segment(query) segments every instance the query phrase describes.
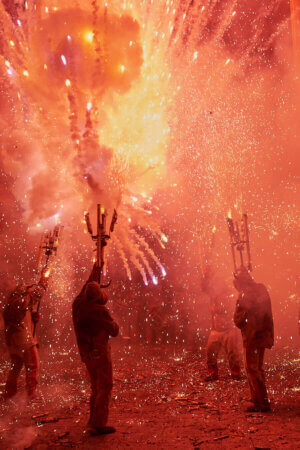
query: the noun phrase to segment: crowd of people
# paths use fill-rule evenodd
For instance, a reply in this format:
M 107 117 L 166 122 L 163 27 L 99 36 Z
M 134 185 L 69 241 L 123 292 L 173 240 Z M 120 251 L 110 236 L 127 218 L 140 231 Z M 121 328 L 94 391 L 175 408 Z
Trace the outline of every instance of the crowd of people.
M 232 301 L 227 293 L 215 295 L 210 289 L 206 279 L 202 280 L 204 290 L 210 297 L 211 328 L 206 348 L 208 375 L 204 380 L 211 384 L 218 379 L 218 355 L 221 348 L 225 349 L 232 378 L 237 381 L 241 379 L 241 366 L 238 347 L 238 329 L 241 330 L 244 353 L 244 366 L 250 388 L 251 402 L 246 411 L 255 412 L 266 412 L 271 410 L 268 398 L 263 367 L 265 349 L 273 346 L 274 336 L 272 310 L 270 298 L 265 286 L 255 282 L 248 271 L 242 266 L 234 275 L 233 283 L 238 293 L 234 312 L 231 307 Z M 109 297 L 99 283 L 99 267 L 95 264 L 89 277 L 72 304 L 73 325 L 80 357 L 88 372 L 91 384 L 90 411 L 88 426 L 91 436 L 116 432 L 114 427 L 108 425 L 109 405 L 113 382 L 112 360 L 109 339 L 118 335 L 119 327 L 106 306 Z M 26 372 L 26 387 L 29 400 L 35 399 L 37 390 L 39 362 L 36 332 L 36 325 L 39 319 L 38 305 L 46 291 L 48 278 L 44 269 L 37 284 L 17 286 L 8 294 L 3 312 L 6 344 L 10 358 L 10 368 L 7 378 L 3 399 L 6 401 L 16 395 L 18 378 L 24 365 Z M 141 315 L 140 320 L 145 320 L 145 314 L 151 333 L 146 333 L 145 339 L 156 344 L 162 336 L 161 330 L 165 330 L 165 337 L 176 340 L 180 332 L 171 321 L 164 320 L 171 312 L 168 302 L 166 307 L 161 303 L 162 295 L 150 300 L 148 309 L 136 313 Z

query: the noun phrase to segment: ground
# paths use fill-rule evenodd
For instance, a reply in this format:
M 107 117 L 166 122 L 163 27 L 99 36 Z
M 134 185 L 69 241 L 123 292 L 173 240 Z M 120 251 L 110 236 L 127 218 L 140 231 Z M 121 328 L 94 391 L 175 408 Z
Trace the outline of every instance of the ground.
M 46 355 L 41 349 L 41 367 L 40 398 L 32 404 L 27 405 L 23 389 L 24 379 L 20 380 L 20 392 L 15 400 L 0 406 L 0 449 L 22 448 L 43 449 L 53 448 L 106 449 L 140 448 L 181 449 L 197 448 L 201 449 L 232 448 L 255 449 L 300 448 L 299 413 L 297 418 L 297 397 L 299 393 L 296 370 L 299 359 L 296 349 L 291 347 L 279 348 L 267 352 L 266 363 L 269 390 L 273 412 L 263 414 L 250 414 L 244 412 L 245 401 L 249 396 L 246 378 L 234 382 L 229 376 L 226 362 L 222 355 L 220 363 L 220 380 L 213 383 L 202 382 L 206 372 L 204 350 L 175 348 L 168 346 L 152 346 L 133 343 L 120 340 L 115 342 L 112 349 L 114 364 L 114 386 L 109 423 L 117 428 L 116 434 L 91 438 L 85 430 L 88 414 L 88 403 L 89 387 L 85 370 L 73 349 L 59 353 L 53 352 Z M 8 366 L 4 359 L 0 367 L 0 382 L 4 383 Z

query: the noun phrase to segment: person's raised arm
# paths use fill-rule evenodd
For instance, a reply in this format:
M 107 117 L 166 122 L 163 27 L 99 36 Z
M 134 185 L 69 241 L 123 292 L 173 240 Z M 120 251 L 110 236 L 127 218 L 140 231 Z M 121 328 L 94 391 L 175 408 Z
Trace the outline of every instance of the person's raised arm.
M 92 269 L 92 270 L 88 279 L 84 284 L 78 296 L 76 297 L 81 297 L 83 294 L 86 287 L 88 283 L 95 281 L 98 282 L 100 274 L 101 269 L 100 268 L 95 262 Z
M 99 278 L 101 270 L 100 266 L 97 266 L 97 263 L 95 262 L 90 275 L 86 283 L 87 285 L 87 283 L 95 281 L 95 282 L 99 282 Z

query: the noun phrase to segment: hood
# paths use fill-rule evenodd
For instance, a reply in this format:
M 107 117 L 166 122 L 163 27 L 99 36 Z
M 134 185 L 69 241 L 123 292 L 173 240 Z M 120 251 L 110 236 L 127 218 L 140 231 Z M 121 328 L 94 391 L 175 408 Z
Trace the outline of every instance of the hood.
M 96 302 L 100 304 L 104 305 L 107 303 L 108 299 L 107 294 L 104 292 L 102 290 L 97 282 L 94 281 L 87 284 L 85 290 L 85 297 L 87 302 Z

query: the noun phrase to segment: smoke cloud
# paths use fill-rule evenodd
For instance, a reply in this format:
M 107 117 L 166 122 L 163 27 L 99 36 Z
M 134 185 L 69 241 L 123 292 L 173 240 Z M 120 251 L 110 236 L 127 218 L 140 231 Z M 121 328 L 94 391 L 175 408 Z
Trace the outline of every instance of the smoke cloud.
M 1 273 L 26 278 L 32 275 L 40 231 L 61 221 L 65 226 L 65 253 L 57 267 L 57 282 L 53 284 L 53 303 L 67 313 L 74 292 L 86 276 L 93 254 L 89 237 L 84 233 L 83 212 L 90 209 L 93 222 L 95 205 L 99 202 L 109 209 L 109 220 L 114 207 L 118 207 L 119 217 L 116 229 L 116 250 L 111 246 L 110 270 L 119 277 L 130 276 L 137 266 L 143 280 L 158 277 L 161 270 L 158 260 L 166 270 L 168 281 L 174 290 L 184 289 L 183 304 L 190 297 L 201 299 L 202 267 L 209 263 L 221 285 L 231 286 L 231 258 L 225 219 L 229 211 L 235 219 L 248 212 L 251 229 L 250 236 L 255 278 L 269 287 L 278 321 L 283 313 L 288 328 L 297 310 L 296 259 L 295 241 L 298 219 L 298 207 L 296 173 L 299 162 L 299 135 L 289 7 L 283 0 L 268 1 L 226 2 L 174 2 L 173 8 L 161 3 L 145 6 L 132 1 L 132 8 L 124 9 L 116 0 L 99 10 L 87 1 L 80 2 L 80 8 L 69 8 L 68 2 L 61 2 L 59 8 L 50 0 L 48 9 L 22 10 L 11 2 L 2 2 L 0 9 L 1 26 L 8 39 L 1 41 L 1 156 L 1 249 L 6 253 L 0 267 Z M 210 236 L 214 225 L 216 229 L 213 247 Z M 169 238 L 167 243 L 162 241 L 163 232 Z M 193 307 L 202 310 L 200 301 Z M 125 266 L 120 268 L 120 256 Z

